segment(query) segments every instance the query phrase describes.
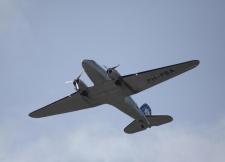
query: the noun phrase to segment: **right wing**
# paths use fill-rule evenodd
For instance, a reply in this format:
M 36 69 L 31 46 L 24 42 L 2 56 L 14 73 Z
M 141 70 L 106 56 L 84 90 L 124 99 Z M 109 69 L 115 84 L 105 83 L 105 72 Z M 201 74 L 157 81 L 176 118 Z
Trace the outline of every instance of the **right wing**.
M 192 60 L 194 61 L 190 61 L 182 63 L 164 67 L 147 71 L 141 72 L 134 74 L 123 76 L 122 78 L 126 86 L 130 91 L 131 92 L 130 95 L 135 94 L 153 86 L 172 78 L 196 67 L 199 63 L 199 61 L 197 60 Z
M 63 98 L 46 106 L 35 111 L 29 114 L 30 117 L 37 118 L 46 117 L 48 116 L 60 114 L 69 112 L 76 111 L 92 107 L 94 107 L 101 104 L 95 103 L 93 102 L 86 97 L 81 95 L 79 94 L 81 93 L 76 92 L 69 96 Z

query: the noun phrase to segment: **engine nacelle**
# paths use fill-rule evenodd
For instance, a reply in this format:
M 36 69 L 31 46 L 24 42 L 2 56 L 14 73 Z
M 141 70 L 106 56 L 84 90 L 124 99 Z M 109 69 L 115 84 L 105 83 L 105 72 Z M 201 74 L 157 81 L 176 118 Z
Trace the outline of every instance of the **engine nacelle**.
M 87 92 L 88 86 L 80 79 L 76 79 L 78 80 L 74 80 L 73 85 L 74 83 L 75 89 L 79 92 L 80 92 L 81 95 L 88 96 L 88 90 Z
M 115 81 L 120 79 L 121 77 L 121 76 L 117 70 L 113 69 L 109 69 L 108 68 L 107 73 L 110 79 L 114 80 Z

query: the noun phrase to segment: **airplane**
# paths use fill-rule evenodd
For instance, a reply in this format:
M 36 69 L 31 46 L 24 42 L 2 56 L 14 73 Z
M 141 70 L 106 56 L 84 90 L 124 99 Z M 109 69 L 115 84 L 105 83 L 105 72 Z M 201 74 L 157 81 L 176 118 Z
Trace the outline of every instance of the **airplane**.
M 128 126 L 124 128 L 124 132 L 130 134 L 145 130 L 145 129 L 164 124 L 171 122 L 174 119 L 168 115 L 152 115 L 151 109 L 149 105 L 145 103 L 139 108 L 131 96 L 165 81 L 183 73 L 194 68 L 199 65 L 199 60 L 193 60 L 177 64 L 141 72 L 123 76 L 119 73 L 116 69 L 119 65 L 112 67 L 106 68 L 108 67 L 103 68 L 93 60 L 86 59 L 82 61 L 82 65 L 84 70 L 94 85 L 89 87 L 80 79 L 81 74 L 72 82 L 75 88 L 76 92 L 59 100 L 30 113 L 29 116 L 35 118 L 39 118 L 65 113 L 81 110 L 98 106 L 104 104 L 108 104 L 113 106 L 129 116 L 135 120 L 128 125 Z

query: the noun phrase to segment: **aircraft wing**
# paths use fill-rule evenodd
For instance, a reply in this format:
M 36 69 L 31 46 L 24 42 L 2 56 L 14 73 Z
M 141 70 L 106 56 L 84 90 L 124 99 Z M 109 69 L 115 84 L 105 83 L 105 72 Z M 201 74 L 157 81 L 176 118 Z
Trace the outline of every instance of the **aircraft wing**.
M 199 61 L 197 60 L 192 60 L 194 61 L 190 61 L 182 63 L 164 67 L 147 71 L 145 71 L 129 75 L 123 76 L 123 80 L 128 89 L 130 89 L 131 93 L 130 95 L 135 94 L 144 90 L 160 83 L 174 77 L 183 73 L 194 68 L 195 67 L 199 64 Z
M 37 118 L 46 117 L 48 116 L 60 114 L 69 112 L 76 111 L 100 105 L 101 104 L 95 103 L 86 97 L 82 96 L 77 92 L 69 96 L 63 98 L 46 106 L 35 111 L 29 114 L 30 117 Z

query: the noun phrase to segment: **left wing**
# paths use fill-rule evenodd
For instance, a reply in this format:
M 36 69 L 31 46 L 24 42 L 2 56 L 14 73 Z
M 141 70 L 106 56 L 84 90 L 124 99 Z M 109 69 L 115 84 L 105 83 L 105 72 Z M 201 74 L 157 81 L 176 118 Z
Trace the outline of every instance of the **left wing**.
M 141 72 L 138 73 L 125 76 L 122 77 L 123 81 L 126 86 L 130 91 L 131 92 L 130 95 L 135 94 L 146 89 L 158 84 L 162 82 L 172 78 L 183 73 L 196 67 L 197 65 L 198 67 L 199 61 L 197 60 L 192 60 L 194 61 L 190 61 L 182 63 L 164 67 L 147 71 Z
M 100 105 L 99 103 L 96 103 L 81 95 L 79 94 L 81 93 L 77 92 L 69 96 L 63 98 L 46 106 L 35 111 L 29 114 L 30 117 L 37 118 L 46 117 L 48 116 L 60 114 L 69 112 L 76 111 Z

